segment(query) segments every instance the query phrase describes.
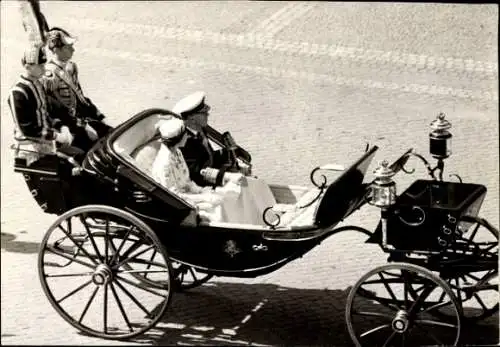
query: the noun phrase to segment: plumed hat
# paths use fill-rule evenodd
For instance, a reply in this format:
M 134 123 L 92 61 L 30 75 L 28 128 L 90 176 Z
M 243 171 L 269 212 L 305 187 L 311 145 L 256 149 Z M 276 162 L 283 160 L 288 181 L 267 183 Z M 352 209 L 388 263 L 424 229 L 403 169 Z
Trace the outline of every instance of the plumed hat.
M 24 54 L 22 60 L 23 65 L 26 64 L 43 64 L 47 61 L 45 53 L 42 46 L 34 44 L 31 44 L 25 49 Z
M 52 50 L 53 48 L 58 47 L 62 47 L 65 45 L 72 45 L 76 42 L 77 38 L 69 34 L 66 30 L 59 28 L 52 28 L 48 31 L 47 36 L 47 44 L 48 48 Z

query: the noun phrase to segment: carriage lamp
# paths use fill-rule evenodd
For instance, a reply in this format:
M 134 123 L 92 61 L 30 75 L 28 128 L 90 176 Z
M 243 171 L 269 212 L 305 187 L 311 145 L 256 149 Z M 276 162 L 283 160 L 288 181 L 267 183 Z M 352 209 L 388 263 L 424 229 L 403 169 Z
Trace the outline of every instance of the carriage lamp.
M 389 249 L 387 231 L 388 211 L 390 206 L 394 205 L 396 201 L 396 183 L 391 179 L 396 173 L 389 167 L 389 163 L 385 160 L 379 164 L 379 167 L 374 170 L 375 180 L 370 184 L 371 192 L 371 198 L 369 201 L 370 204 L 381 208 L 381 221 L 382 243 L 381 245 L 383 249 Z
M 374 174 L 375 178 L 371 185 L 371 189 L 372 195 L 370 202 L 373 205 L 382 208 L 387 208 L 391 206 L 395 203 L 396 199 L 396 183 L 391 179 L 396 173 L 389 167 L 389 163 L 385 160 L 380 163 L 379 167 L 374 170 Z
M 448 131 L 451 127 L 451 123 L 445 119 L 445 115 L 442 111 L 437 117 L 430 125 L 432 130 L 429 135 L 430 143 L 430 152 L 433 157 L 437 159 L 444 159 L 450 156 L 451 152 L 451 142 L 452 134 Z

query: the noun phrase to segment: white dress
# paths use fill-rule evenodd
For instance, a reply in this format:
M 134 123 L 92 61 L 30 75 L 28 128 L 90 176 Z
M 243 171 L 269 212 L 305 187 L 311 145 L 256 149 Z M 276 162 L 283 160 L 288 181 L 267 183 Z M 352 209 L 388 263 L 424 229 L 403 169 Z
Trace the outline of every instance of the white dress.
M 217 187 L 215 191 L 209 187 L 201 187 L 191 180 L 189 174 L 189 170 L 181 151 L 177 148 L 170 149 L 166 145 L 162 144 L 154 161 L 152 169 L 152 177 L 162 185 L 188 202 L 198 207 L 200 216 L 205 218 L 213 222 L 219 222 L 228 221 L 223 204 L 227 204 L 229 206 L 237 201 L 241 193 L 241 186 L 233 182 L 229 182 L 222 187 Z

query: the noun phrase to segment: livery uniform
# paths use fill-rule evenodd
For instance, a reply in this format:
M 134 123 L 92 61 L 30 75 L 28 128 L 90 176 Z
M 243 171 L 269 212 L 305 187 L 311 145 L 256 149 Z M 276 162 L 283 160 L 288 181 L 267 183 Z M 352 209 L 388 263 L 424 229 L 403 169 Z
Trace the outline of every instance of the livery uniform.
M 60 121 L 49 117 L 48 113 L 46 96 L 42 84 L 34 78 L 21 75 L 19 79 L 12 88 L 10 92 L 7 100 L 14 122 L 14 137 L 18 144 L 20 149 L 25 149 L 34 153 L 21 151 L 20 156 L 26 158 L 28 164 L 39 159 L 42 153 L 50 152 L 54 150 L 54 140 L 56 140 L 57 134 L 55 128 L 60 126 Z M 40 47 L 32 47 L 25 52 L 24 61 L 28 64 L 43 64 L 45 57 Z
M 47 94 L 56 100 L 66 108 L 68 125 L 73 133 L 75 133 L 75 142 L 80 143 L 85 150 L 90 148 L 94 141 L 85 136 L 85 126 L 88 124 L 96 131 L 99 138 L 108 133 L 111 128 L 103 122 L 104 116 L 91 101 L 90 99 L 84 96 L 78 77 L 78 69 L 76 63 L 71 61 L 63 62 L 54 58 L 47 62 L 45 67 L 46 71 L 42 79 L 43 84 Z M 56 47 L 62 47 L 65 45 L 71 45 L 77 40 L 61 29 L 51 29 L 48 34 L 48 47 L 51 51 Z

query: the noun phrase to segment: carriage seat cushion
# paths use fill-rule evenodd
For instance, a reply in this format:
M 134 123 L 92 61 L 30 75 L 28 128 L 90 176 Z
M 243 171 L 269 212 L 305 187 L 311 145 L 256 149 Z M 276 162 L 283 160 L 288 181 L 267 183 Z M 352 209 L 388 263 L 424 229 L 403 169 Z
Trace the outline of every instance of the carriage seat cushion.
M 293 226 L 306 226 L 313 225 L 314 223 L 317 207 L 321 201 L 324 194 L 323 192 L 319 197 L 320 190 L 316 188 L 312 188 L 300 197 L 296 204 L 286 206 L 283 213 L 280 217 L 280 226 L 290 227 Z M 279 210 L 281 206 L 277 205 L 275 209 Z
M 128 129 L 117 138 L 113 144 L 114 150 L 128 161 L 149 175 L 151 171 L 152 164 L 160 147 L 160 141 L 154 141 L 144 146 L 143 145 L 151 141 L 157 133 L 157 125 L 160 120 L 165 119 L 172 116 L 161 114 L 157 114 L 143 119 Z M 137 149 L 142 146 L 142 148 L 137 151 Z

